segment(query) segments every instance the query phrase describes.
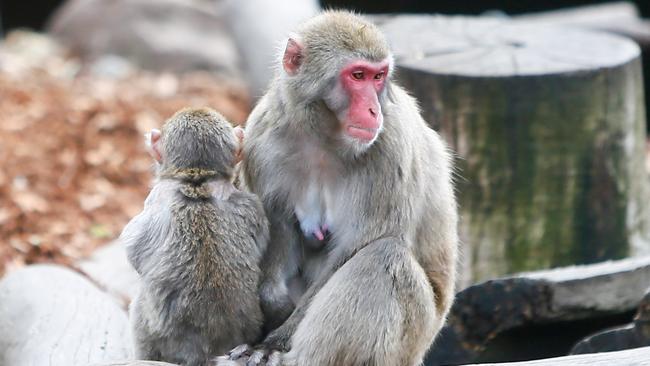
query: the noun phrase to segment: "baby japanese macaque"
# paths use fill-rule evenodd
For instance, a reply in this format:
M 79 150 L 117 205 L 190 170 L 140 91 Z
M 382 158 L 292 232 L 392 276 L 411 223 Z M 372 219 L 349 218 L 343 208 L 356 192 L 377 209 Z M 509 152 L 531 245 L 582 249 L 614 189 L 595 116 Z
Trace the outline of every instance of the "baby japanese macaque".
M 263 318 L 259 300 L 260 262 L 269 238 L 268 224 L 261 202 L 254 194 L 239 191 L 232 183 L 235 162 L 238 158 L 239 140 L 229 122 L 214 110 L 204 109 L 183 109 L 166 121 L 161 132 L 150 134 L 149 148 L 157 161 L 155 184 L 145 202 L 143 211 L 128 223 L 120 238 L 125 244 L 129 260 L 141 277 L 143 286 L 129 309 L 135 344 L 135 354 L 138 359 L 157 360 L 192 366 L 203 366 L 212 357 L 223 354 L 237 345 L 255 343 L 261 335 Z

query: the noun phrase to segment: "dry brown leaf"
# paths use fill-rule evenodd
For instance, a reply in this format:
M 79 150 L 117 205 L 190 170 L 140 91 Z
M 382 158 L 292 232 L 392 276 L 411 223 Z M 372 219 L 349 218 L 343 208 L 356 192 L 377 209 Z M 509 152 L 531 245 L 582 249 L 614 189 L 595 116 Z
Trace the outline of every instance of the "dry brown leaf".
M 44 198 L 33 192 L 27 191 L 15 191 L 13 194 L 13 201 L 21 210 L 26 213 L 36 212 L 41 213 L 45 213 L 50 210 L 50 206 Z

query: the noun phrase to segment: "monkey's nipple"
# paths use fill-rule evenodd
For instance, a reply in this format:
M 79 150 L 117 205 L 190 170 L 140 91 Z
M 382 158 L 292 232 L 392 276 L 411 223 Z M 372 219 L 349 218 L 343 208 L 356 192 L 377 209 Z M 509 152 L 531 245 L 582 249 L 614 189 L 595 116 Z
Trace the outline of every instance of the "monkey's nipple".
M 326 240 L 325 239 L 328 234 L 328 225 L 326 224 L 324 224 L 314 232 L 314 236 L 320 241 Z
M 325 237 L 325 236 L 321 229 L 317 229 L 314 233 L 314 235 L 319 241 L 323 241 Z

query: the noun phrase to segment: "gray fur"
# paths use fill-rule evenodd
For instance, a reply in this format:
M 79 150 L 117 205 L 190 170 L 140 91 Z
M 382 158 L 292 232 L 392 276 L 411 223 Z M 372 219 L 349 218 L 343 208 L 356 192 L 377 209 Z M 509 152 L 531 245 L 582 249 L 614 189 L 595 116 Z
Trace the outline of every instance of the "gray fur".
M 210 358 L 224 353 L 239 344 L 256 342 L 260 335 L 263 320 L 257 290 L 260 279 L 259 264 L 268 242 L 268 225 L 261 202 L 254 194 L 237 191 L 221 174 L 201 174 L 206 171 L 223 173 L 233 170 L 229 142 L 223 145 L 224 135 L 232 135 L 231 127 L 221 116 L 204 111 L 186 110 L 174 116 L 163 128 L 163 169 L 145 202 L 144 210 L 126 226 L 121 236 L 126 248 L 129 260 L 141 276 L 142 284 L 140 291 L 129 308 L 137 358 L 164 361 L 193 366 L 203 366 Z M 198 136 L 197 141 L 210 141 L 197 156 L 187 147 L 197 145 L 188 135 Z M 174 157 L 174 169 L 166 169 L 166 158 Z
M 340 67 L 350 60 L 361 57 L 371 61 L 391 57 L 382 35 L 374 26 L 347 12 L 326 12 L 302 27 L 295 37 L 306 47 L 304 60 L 296 76 L 288 76 L 280 70 L 275 82 L 248 118 L 244 148 L 243 183 L 261 198 L 271 223 L 269 249 L 262 262 L 263 278 L 260 294 L 268 325 L 282 324 L 267 336 L 263 343 L 266 350 L 288 351 L 281 359 L 287 365 L 349 366 L 364 365 L 418 365 L 443 323 L 453 298 L 457 247 L 457 210 L 452 181 L 452 158 L 444 143 L 422 118 L 416 103 L 403 89 L 388 80 L 380 98 L 384 119 L 383 130 L 371 146 L 363 146 L 341 137 L 338 120 L 324 100 Z M 316 208 L 330 228 L 331 235 L 325 249 L 311 250 L 296 222 L 295 208 L 303 201 L 308 189 L 318 190 L 321 206 Z M 307 283 L 307 289 L 298 302 L 292 301 L 291 284 L 296 277 Z

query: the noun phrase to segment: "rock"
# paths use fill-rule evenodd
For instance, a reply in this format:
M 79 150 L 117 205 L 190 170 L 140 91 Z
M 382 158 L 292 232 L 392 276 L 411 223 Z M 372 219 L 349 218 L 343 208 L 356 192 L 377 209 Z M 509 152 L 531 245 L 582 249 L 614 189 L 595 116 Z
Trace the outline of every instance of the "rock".
M 49 28 L 51 33 L 87 61 L 94 61 L 105 55 L 115 55 L 123 57 L 146 69 L 161 71 L 183 72 L 193 70 L 206 70 L 216 72 L 229 76 L 239 76 L 239 55 L 234 43 L 225 28 L 221 14 L 214 2 L 186 0 L 159 0 L 155 1 L 143 0 L 68 0 L 51 18 Z
M 125 78 L 135 74 L 136 68 L 126 59 L 122 57 L 114 55 L 105 55 L 100 57 L 91 64 L 90 65 L 89 70 L 92 75 L 102 78 Z
M 550 357 L 566 355 L 577 341 L 594 332 L 608 327 L 627 323 L 638 306 L 650 281 L 650 256 L 581 266 L 577 266 L 545 271 L 525 273 L 514 276 L 487 281 L 470 287 L 458 293 L 446 324 L 427 357 L 425 365 L 429 366 L 481 362 L 498 362 Z
M 135 296 L 139 287 L 140 279 L 138 274 L 128 261 L 124 247 L 117 241 L 99 249 L 89 258 L 78 263 L 79 268 L 102 288 L 112 295 L 116 296 L 121 301 L 126 304 Z
M 131 340 L 126 312 L 116 304 L 114 300 L 99 290 L 79 274 L 63 267 L 51 265 L 33 265 L 9 274 L 0 281 L 0 359 L 0 365 L 23 366 L 45 365 L 54 366 L 85 366 L 90 363 L 105 362 L 113 360 L 126 359 L 130 357 Z
M 578 342 L 571 351 L 571 354 L 580 354 L 616 351 L 641 347 L 650 346 L 650 291 L 648 291 L 642 300 L 640 304 L 633 322 L 624 326 L 612 328 L 592 335 Z
M 251 94 L 255 100 L 264 94 L 279 62 L 278 51 L 286 46 L 283 42 L 288 38 L 290 32 L 294 30 L 299 23 L 317 14 L 321 8 L 317 0 L 276 0 L 272 1 L 264 0 L 225 0 L 224 7 L 225 18 L 239 49 L 245 71 L 244 75 L 250 86 Z M 265 14 L 261 18 L 259 14 Z

